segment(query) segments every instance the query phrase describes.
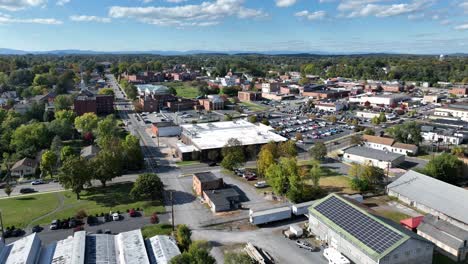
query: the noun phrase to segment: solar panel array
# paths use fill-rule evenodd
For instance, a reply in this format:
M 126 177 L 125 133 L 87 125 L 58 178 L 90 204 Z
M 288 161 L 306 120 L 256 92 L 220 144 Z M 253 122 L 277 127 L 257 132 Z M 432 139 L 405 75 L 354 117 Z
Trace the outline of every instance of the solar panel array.
M 380 254 L 384 252 L 396 243 L 403 238 L 403 236 L 365 214 L 337 197 L 332 196 L 327 199 L 315 207 L 314 209 L 329 219 L 334 223 L 360 241 L 368 247 Z

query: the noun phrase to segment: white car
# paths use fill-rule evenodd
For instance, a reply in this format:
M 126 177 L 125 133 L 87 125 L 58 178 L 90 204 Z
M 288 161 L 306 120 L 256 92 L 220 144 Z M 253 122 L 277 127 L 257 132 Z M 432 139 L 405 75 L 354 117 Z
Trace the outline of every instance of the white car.
M 117 213 L 112 213 L 111 216 L 112 216 L 112 220 L 115 221 L 119 221 L 120 219 L 120 215 Z

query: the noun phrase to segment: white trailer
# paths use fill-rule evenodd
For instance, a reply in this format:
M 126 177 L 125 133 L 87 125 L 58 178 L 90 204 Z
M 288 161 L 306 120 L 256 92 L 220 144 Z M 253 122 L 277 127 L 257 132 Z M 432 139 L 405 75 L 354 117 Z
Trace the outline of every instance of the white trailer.
M 292 207 L 292 211 L 294 215 L 298 216 L 307 215 L 308 213 L 308 208 L 314 204 L 315 202 L 315 200 L 311 201 L 310 201 L 298 204 L 294 204 Z
M 250 209 L 249 213 L 250 219 L 250 223 L 256 225 L 268 223 L 282 220 L 291 218 L 291 208 L 288 206 L 284 206 L 286 207 L 281 207 L 267 210 L 259 211 L 255 211 L 251 209 Z

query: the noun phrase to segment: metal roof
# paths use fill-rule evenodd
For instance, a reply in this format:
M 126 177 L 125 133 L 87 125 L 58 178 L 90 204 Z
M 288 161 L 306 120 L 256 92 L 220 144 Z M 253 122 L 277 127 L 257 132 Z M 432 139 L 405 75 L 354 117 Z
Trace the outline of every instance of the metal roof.
M 116 253 L 115 241 L 113 235 L 105 234 L 93 234 L 86 237 L 86 263 L 101 264 L 117 264 Z
M 422 232 L 428 235 L 438 241 L 455 249 L 458 249 L 464 247 L 464 241 L 468 240 L 468 231 L 453 225 L 430 214 L 427 214 L 423 219 L 423 220 L 417 229 Z
M 116 252 L 118 259 L 117 263 L 136 264 L 150 264 L 147 254 L 142 234 L 140 229 L 136 230 L 121 233 L 115 236 Z
M 413 171 L 409 171 L 387 186 L 387 189 L 400 194 L 419 204 L 421 204 L 433 209 L 461 222 L 468 224 L 468 190 L 446 183 L 429 176 Z
M 163 235 L 158 235 L 153 237 L 152 237 L 145 242 L 147 242 L 148 254 L 152 263 L 159 264 L 167 264 L 173 258 L 181 254 L 176 242 L 172 237 Z
M 345 155 L 346 154 L 350 154 L 359 156 L 364 157 L 370 159 L 382 161 L 393 161 L 405 155 L 403 155 L 391 152 L 359 146 L 355 146 L 344 150 Z
M 371 258 L 375 260 L 379 260 L 411 238 L 407 234 L 383 221 L 379 218 L 371 214 L 365 209 L 359 207 L 350 201 L 335 194 L 331 194 L 319 201 L 309 208 L 309 212 L 324 223 L 330 228 L 343 236 L 343 238 L 360 249 Z

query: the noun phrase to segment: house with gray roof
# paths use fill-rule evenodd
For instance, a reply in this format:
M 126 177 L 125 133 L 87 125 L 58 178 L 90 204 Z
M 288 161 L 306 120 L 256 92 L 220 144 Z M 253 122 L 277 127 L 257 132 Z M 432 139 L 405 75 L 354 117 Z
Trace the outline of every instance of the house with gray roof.
M 396 197 L 400 201 L 413 207 L 423 212 L 431 214 L 439 218 L 463 229 L 468 230 L 468 190 L 444 182 L 423 174 L 410 170 L 388 185 L 386 189 L 389 196 Z
M 343 159 L 344 162 L 353 163 L 363 164 L 378 167 L 382 169 L 392 168 L 397 166 L 405 161 L 405 155 L 400 154 L 387 151 L 360 146 L 354 146 L 344 150 Z
M 81 149 L 80 154 L 81 157 L 88 160 L 93 158 L 96 157 L 100 150 L 100 148 L 94 145 L 90 145 L 90 146 L 85 147 Z
M 337 194 L 333 193 L 319 200 L 309 208 L 309 231 L 315 235 L 317 239 L 338 251 L 354 263 L 359 264 L 376 264 L 380 263 L 391 264 L 416 263 L 432 263 L 433 251 L 433 244 L 429 241 L 389 220 L 378 215 L 366 207 L 350 199 L 345 198 Z
M 438 251 L 455 261 L 459 262 L 468 260 L 468 230 L 463 229 L 453 225 L 433 215 L 427 214 L 423 219 L 417 230 L 417 234 L 427 239 L 435 244 Z

